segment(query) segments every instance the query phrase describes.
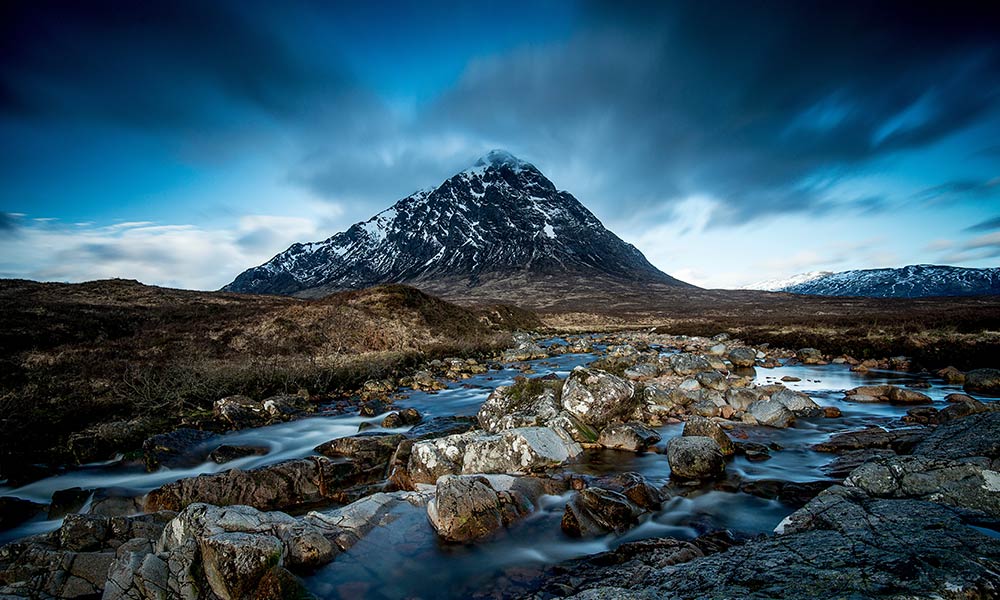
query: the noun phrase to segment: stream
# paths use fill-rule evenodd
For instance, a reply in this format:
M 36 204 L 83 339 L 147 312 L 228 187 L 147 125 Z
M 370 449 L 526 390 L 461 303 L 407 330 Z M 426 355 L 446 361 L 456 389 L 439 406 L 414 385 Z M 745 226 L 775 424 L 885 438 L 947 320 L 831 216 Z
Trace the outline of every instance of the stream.
M 705 531 L 724 528 L 743 536 L 771 532 L 795 507 L 743 493 L 716 490 L 709 484 L 668 500 L 658 512 L 647 514 L 636 528 L 622 535 L 580 540 L 563 535 L 559 524 L 569 495 L 543 497 L 534 513 L 494 539 L 464 546 L 441 543 L 428 523 L 425 509 L 405 505 L 396 509 L 395 520 L 389 527 L 378 527 L 344 554 L 305 578 L 308 588 L 319 597 L 414 598 L 468 597 L 472 592 L 493 586 L 503 571 L 540 566 L 607 550 L 623 542 L 652 537 L 694 538 Z M 808 448 L 835 433 L 889 422 L 906 414 L 907 406 L 844 402 L 843 391 L 860 385 L 930 383 L 932 388 L 919 390 L 932 398 L 939 409 L 946 394 L 962 391 L 960 387 L 926 375 L 884 371 L 852 372 L 848 365 L 799 365 L 757 369 L 757 384 L 777 383 L 784 375 L 801 379 L 784 385 L 809 394 L 820 406 L 835 406 L 843 412 L 841 418 L 800 418 L 790 429 L 745 428 L 749 440 L 781 446 L 764 462 L 751 462 L 741 455 L 731 459 L 726 470 L 745 480 L 766 479 L 800 482 L 828 479 L 821 469 L 836 455 L 813 452 Z M 234 468 L 248 469 L 313 454 L 314 447 L 331 439 L 355 434 L 363 421 L 378 425 L 383 418 L 342 415 L 315 417 L 222 435 L 217 444 L 267 446 L 268 455 L 246 457 L 224 464 L 209 462 L 184 468 L 146 472 L 141 465 L 116 461 L 86 465 L 17 488 L 0 487 L 0 495 L 48 503 L 55 491 L 76 487 L 87 489 L 115 488 L 125 495 L 138 495 L 179 479 Z M 447 389 L 432 393 L 406 390 L 406 398 L 395 401 L 395 408 L 414 407 L 425 417 L 474 414 L 495 387 L 510 384 L 522 371 L 509 367 L 448 384 Z M 567 470 L 588 475 L 632 471 L 640 473 L 656 486 L 668 483 L 670 472 L 665 454 L 658 452 L 639 454 L 609 451 L 588 451 L 580 461 L 567 466 Z M 529 362 L 536 378 L 552 373 L 564 379 L 574 367 L 594 361 L 596 354 L 564 354 Z M 0 544 L 57 528 L 62 520 L 37 519 L 0 533 Z M 660 451 L 672 437 L 680 435 L 683 424 L 660 426 Z

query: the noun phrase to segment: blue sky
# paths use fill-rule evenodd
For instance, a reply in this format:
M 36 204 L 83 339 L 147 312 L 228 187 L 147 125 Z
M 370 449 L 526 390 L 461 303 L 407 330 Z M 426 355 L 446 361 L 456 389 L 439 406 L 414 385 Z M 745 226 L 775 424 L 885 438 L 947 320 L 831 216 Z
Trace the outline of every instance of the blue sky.
M 930 263 L 996 267 L 1000 253 L 1000 27 L 985 3 L 747 2 L 608 3 L 600 2 L 269 3 L 252 1 L 215 3 L 11 2 L 0 11 L 0 276 L 65 281 L 120 277 L 185 288 L 215 289 L 297 241 L 324 239 L 422 187 L 439 183 L 492 148 L 504 148 L 532 162 L 667 273 L 706 287 L 733 287 L 801 272 Z

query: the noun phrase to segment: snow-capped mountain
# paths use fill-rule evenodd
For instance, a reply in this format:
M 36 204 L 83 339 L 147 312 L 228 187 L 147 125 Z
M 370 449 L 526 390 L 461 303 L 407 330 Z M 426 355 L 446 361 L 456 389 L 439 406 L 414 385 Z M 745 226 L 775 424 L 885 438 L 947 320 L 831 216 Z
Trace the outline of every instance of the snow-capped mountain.
M 418 191 L 367 220 L 320 242 L 296 243 L 266 263 L 243 272 L 223 290 L 237 292 L 318 296 L 340 290 L 361 288 L 383 283 L 413 283 L 461 279 L 467 286 L 476 287 L 482 279 L 529 273 L 550 276 L 563 274 L 608 276 L 622 280 L 688 286 L 653 267 L 637 249 L 606 229 L 598 219 L 568 192 L 560 191 L 535 167 L 504 151 L 494 150 L 478 160 L 472 167 L 449 178 L 436 188 Z
M 835 274 L 831 271 L 812 271 L 785 278 L 771 279 L 762 281 L 746 286 L 740 289 L 766 291 L 784 291 L 793 286 L 806 283 L 816 279 Z
M 746 289 L 754 289 L 816 295 L 914 298 L 919 297 L 993 295 L 1000 294 L 1000 268 L 978 269 L 936 265 L 910 265 L 900 268 L 854 270 L 834 273 L 826 272 L 815 272 L 796 276 L 784 281 L 777 280 L 756 284 Z

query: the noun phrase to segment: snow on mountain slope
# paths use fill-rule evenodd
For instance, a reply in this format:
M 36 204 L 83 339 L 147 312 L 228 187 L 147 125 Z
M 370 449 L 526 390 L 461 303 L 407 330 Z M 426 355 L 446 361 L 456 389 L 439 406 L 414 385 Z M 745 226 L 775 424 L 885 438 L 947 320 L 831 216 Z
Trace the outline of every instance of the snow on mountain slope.
M 942 296 L 1000 295 L 1000 268 L 977 269 L 936 265 L 911 265 L 895 269 L 854 270 L 835 273 L 814 272 L 792 277 L 785 281 L 762 282 L 746 289 L 763 289 L 801 294 L 833 296 L 897 297 L 908 298 Z
M 417 283 L 459 277 L 475 287 L 481 277 L 530 272 L 545 275 L 573 274 L 578 275 L 599 274 L 637 282 L 650 281 L 688 287 L 653 267 L 638 250 L 606 229 L 597 218 L 569 193 L 558 190 L 536 167 L 505 152 L 496 150 L 479 159 L 472 167 L 449 178 L 437 188 L 418 191 L 368 220 L 320 242 L 297 243 L 263 265 L 245 271 L 224 289 L 228 291 L 272 294 L 325 293 L 386 283 Z
M 785 278 L 765 280 L 746 286 L 740 289 L 767 291 L 782 291 L 792 286 L 805 283 L 816 279 L 835 274 L 831 271 L 812 271 Z

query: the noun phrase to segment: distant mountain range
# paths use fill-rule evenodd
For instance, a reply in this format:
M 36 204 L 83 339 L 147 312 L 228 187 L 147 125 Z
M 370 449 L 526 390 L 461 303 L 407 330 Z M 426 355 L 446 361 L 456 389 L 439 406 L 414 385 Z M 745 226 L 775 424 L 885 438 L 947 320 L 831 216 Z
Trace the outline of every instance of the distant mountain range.
M 694 287 L 669 276 L 650 264 L 641 252 L 612 233 L 570 193 L 558 190 L 535 166 L 497 149 L 480 158 L 473 166 L 451 177 L 437 187 L 416 192 L 369 219 L 320 242 L 296 243 L 264 264 L 245 271 L 225 287 L 226 291 L 313 297 L 385 283 L 407 283 L 441 292 L 440 286 L 474 288 L 488 282 L 536 280 L 612 281 L 630 284 L 652 283 L 687 288 Z
M 782 280 L 768 280 L 749 286 L 743 289 L 778 291 L 800 294 L 831 296 L 849 296 L 911 298 L 923 297 L 995 295 L 1000 294 L 1000 268 L 977 269 L 937 265 L 911 265 L 900 268 L 854 270 L 839 272 L 819 271 L 801 274 Z

